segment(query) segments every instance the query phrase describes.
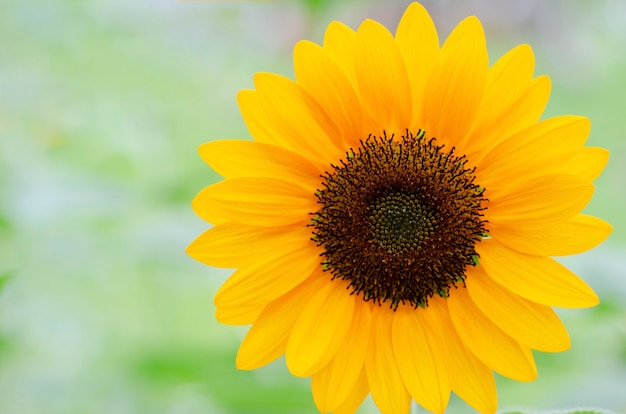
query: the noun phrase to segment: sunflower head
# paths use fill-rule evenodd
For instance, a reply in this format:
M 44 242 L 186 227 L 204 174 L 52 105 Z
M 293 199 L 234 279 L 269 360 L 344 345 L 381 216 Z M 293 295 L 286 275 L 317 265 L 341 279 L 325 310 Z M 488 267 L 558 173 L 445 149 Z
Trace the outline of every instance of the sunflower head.
M 583 307 L 595 305 L 599 299 L 586 283 L 551 257 L 587 251 L 609 236 L 611 225 L 581 212 L 593 194 L 593 182 L 609 159 L 607 150 L 584 146 L 591 125 L 587 118 L 563 116 L 540 120 L 550 93 L 550 78 L 534 75 L 534 56 L 528 44 L 515 47 L 490 66 L 482 26 L 476 17 L 465 18 L 441 45 L 432 19 L 419 3 L 409 5 L 394 34 L 373 20 L 365 20 L 356 31 L 336 21 L 328 26 L 322 46 L 303 40 L 294 50 L 295 80 L 268 73 L 255 74 L 255 89 L 238 93 L 239 106 L 254 141 L 214 141 L 200 147 L 201 156 L 225 179 L 202 190 L 192 204 L 198 215 L 214 225 L 187 248 L 191 256 L 212 266 L 237 269 L 214 296 L 218 320 L 228 324 L 252 326 L 240 346 L 236 363 L 240 369 L 254 369 L 285 355 L 288 369 L 296 376 L 311 377 L 314 400 L 320 412 L 353 413 L 369 393 L 383 413 L 407 413 L 412 400 L 436 414 L 445 411 L 451 390 L 481 413 L 495 413 L 497 401 L 493 372 L 521 381 L 533 380 L 537 373 L 531 350 L 555 352 L 569 348 L 569 335 L 551 307 Z
M 323 268 L 337 278 L 347 280 L 354 293 L 360 294 L 365 301 L 372 300 L 378 304 L 385 302 L 393 309 L 403 304 L 425 307 L 432 295 L 447 296 L 451 288 L 465 279 L 465 266 L 475 265 L 476 252 L 475 246 L 486 233 L 483 216 L 484 190 L 474 183 L 474 171 L 467 169 L 465 157 L 454 156 L 454 148 L 446 152 L 444 146 L 437 146 L 435 138 L 426 139 L 423 130 L 414 135 L 408 131 L 401 138 L 369 136 L 357 149 L 350 149 L 343 159 L 326 171 L 316 196 L 321 207 L 313 215 L 314 239 L 323 250 Z

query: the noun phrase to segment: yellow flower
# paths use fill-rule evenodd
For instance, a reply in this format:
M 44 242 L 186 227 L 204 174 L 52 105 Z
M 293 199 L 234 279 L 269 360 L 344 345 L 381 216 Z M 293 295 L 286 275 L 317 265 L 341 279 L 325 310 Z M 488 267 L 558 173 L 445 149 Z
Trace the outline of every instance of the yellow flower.
M 539 121 L 551 91 L 548 76 L 533 77 L 534 59 L 530 46 L 520 44 L 489 66 L 483 28 L 475 16 L 462 21 L 440 47 L 436 29 L 426 10 L 418 2 L 408 6 L 394 36 L 380 24 L 368 19 L 355 31 L 336 21 L 329 25 L 322 46 L 302 40 L 294 50 L 295 81 L 274 74 L 259 73 L 254 76 L 255 90 L 243 90 L 238 96 L 240 108 L 254 141 L 216 141 L 200 146 L 202 158 L 226 179 L 202 190 L 192 204 L 197 214 L 214 226 L 188 246 L 190 256 L 212 266 L 237 269 L 216 294 L 217 320 L 230 325 L 252 325 L 238 352 L 236 366 L 246 370 L 258 368 L 285 354 L 287 367 L 294 376 L 311 377 L 314 400 L 320 412 L 353 413 L 369 392 L 382 413 L 407 413 L 412 399 L 431 412 L 444 413 L 451 390 L 481 413 L 493 413 L 498 406 L 493 371 L 518 381 L 532 381 L 537 373 L 531 349 L 553 353 L 570 348 L 568 333 L 551 307 L 589 307 L 599 302 L 593 291 L 579 278 L 549 256 L 571 255 L 590 249 L 606 238 L 612 227 L 598 218 L 579 214 L 592 196 L 593 182 L 607 163 L 608 150 L 584 146 L 591 125 L 586 117 L 561 116 Z

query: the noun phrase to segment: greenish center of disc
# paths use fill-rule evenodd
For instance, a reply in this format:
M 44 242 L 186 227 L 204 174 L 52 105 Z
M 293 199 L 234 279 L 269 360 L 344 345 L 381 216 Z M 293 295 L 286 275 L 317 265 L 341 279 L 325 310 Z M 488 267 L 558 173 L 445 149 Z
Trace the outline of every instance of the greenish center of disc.
M 417 193 L 390 192 L 374 200 L 371 205 L 371 211 L 369 216 L 372 235 L 373 239 L 382 247 L 390 252 L 404 252 L 408 250 L 418 250 L 423 242 L 434 234 L 437 226 L 435 214 L 423 202 Z

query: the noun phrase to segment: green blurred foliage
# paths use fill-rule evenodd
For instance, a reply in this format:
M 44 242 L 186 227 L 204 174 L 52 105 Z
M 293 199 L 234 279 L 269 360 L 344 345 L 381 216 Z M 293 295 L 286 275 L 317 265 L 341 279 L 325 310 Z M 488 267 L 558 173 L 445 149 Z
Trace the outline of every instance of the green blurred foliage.
M 308 380 L 290 377 L 282 359 L 253 373 L 235 370 L 236 349 L 247 328 L 221 326 L 213 318 L 212 296 L 230 272 L 198 265 L 184 254 L 184 247 L 209 225 L 194 216 L 189 202 L 200 189 L 220 178 L 197 157 L 197 145 L 212 139 L 250 137 L 237 110 L 236 91 L 252 87 L 253 72 L 270 71 L 291 76 L 291 47 L 301 37 L 321 42 L 323 29 L 334 18 L 355 26 L 365 17 L 374 17 L 393 27 L 408 2 L 358 1 L 177 2 L 173 0 L 28 2 L 9 0 L 0 3 L 0 350 L 0 413 L 73 413 L 314 413 Z M 498 377 L 501 408 L 529 407 L 545 410 L 575 406 L 599 406 L 626 413 L 626 400 L 619 385 L 626 383 L 626 304 L 624 291 L 626 220 L 623 215 L 626 142 L 623 138 L 626 82 L 622 23 L 626 13 L 620 2 L 555 1 L 545 5 L 530 1 L 488 3 L 477 1 L 426 2 L 443 34 L 467 14 L 477 13 L 485 24 L 492 57 L 524 41 L 535 47 L 539 72 L 553 75 L 554 88 L 547 114 L 578 113 L 592 117 L 593 129 L 589 144 L 611 148 L 612 159 L 587 210 L 612 222 L 617 227 L 609 242 L 596 250 L 564 261 L 598 290 L 603 304 L 591 309 L 561 312 L 572 336 L 572 351 L 559 354 L 536 354 L 540 375 L 535 383 L 523 384 Z M 472 410 L 453 397 L 449 412 L 463 414 Z M 375 412 L 370 400 L 361 412 Z
M 611 414 L 608 412 L 603 410 L 589 409 L 584 409 L 582 410 L 579 409 L 575 410 L 567 410 L 551 411 L 543 414 Z M 501 414 L 533 414 L 533 411 L 513 411 L 511 412 L 506 412 Z

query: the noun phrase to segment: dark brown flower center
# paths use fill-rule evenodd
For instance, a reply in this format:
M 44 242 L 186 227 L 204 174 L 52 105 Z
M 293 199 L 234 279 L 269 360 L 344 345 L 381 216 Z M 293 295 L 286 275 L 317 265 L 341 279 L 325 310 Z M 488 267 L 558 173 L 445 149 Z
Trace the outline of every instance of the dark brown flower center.
M 445 297 L 449 294 L 450 288 L 464 282 L 466 265 L 475 265 L 477 256 L 475 246 L 486 234 L 482 212 L 486 200 L 483 196 L 484 189 L 474 183 L 474 170 L 466 168 L 466 158 L 435 144 L 436 139 L 426 139 L 423 130 L 414 135 L 409 132 L 399 140 L 393 137 L 370 137 L 324 174 L 321 187 L 316 194 L 320 208 L 312 217 L 313 238 L 323 249 L 323 266 L 333 277 L 349 281 L 353 292 L 379 304 L 386 302 L 394 309 L 407 302 L 414 306 L 426 306 L 429 298 L 436 294 Z

